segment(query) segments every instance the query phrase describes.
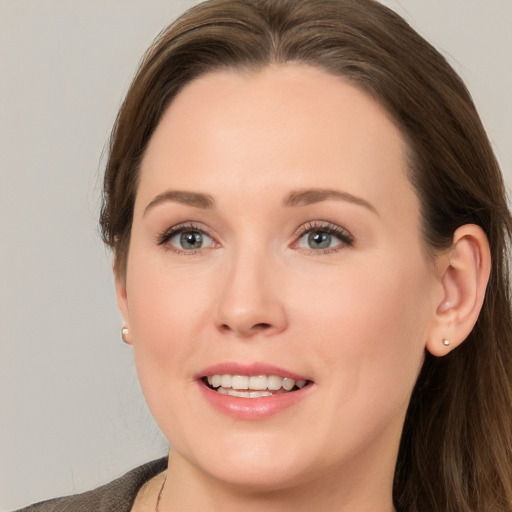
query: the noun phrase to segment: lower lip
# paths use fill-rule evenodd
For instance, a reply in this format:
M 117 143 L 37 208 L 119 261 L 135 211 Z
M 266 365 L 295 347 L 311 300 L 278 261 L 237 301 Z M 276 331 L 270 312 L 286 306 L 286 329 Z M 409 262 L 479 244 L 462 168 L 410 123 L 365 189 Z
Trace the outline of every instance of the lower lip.
M 270 396 L 254 398 L 247 398 L 230 396 L 221 394 L 211 389 L 198 379 L 198 384 L 206 400 L 216 409 L 222 413 L 238 419 L 249 420 L 262 420 L 270 417 L 296 404 L 304 398 L 311 390 L 314 384 L 309 384 L 301 389 L 291 392 L 277 394 Z

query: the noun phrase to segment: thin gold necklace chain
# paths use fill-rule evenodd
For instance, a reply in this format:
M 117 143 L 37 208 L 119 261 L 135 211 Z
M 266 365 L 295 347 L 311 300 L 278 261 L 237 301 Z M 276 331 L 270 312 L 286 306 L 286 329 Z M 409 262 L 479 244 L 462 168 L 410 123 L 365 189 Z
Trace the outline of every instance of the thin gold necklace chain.
M 166 481 L 167 478 L 167 474 L 166 474 L 163 481 L 162 485 L 158 494 L 158 495 L 155 507 L 155 512 L 159 512 L 159 505 Z

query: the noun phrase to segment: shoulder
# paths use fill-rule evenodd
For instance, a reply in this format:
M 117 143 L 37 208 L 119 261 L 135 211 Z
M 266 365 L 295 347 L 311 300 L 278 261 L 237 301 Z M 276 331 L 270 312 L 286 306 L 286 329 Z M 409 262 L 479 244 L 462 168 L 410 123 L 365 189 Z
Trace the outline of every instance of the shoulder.
M 17 512 L 129 512 L 140 488 L 150 479 L 167 468 L 167 458 L 162 458 L 137 467 L 114 481 L 90 491 L 78 494 L 48 500 L 20 509 Z

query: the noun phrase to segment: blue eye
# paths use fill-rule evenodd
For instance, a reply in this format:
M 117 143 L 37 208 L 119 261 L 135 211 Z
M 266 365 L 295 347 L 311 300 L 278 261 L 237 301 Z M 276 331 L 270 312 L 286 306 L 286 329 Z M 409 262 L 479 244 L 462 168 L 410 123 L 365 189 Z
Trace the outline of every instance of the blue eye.
M 330 223 L 323 224 L 311 223 L 303 228 L 296 243 L 294 245 L 299 248 L 315 251 L 326 251 L 334 250 L 344 247 L 353 245 L 353 238 L 347 231 L 340 227 Z
M 209 236 L 202 232 L 193 230 L 184 230 L 171 237 L 169 240 L 170 244 L 180 249 L 185 250 L 195 250 L 203 248 L 211 245 L 212 240 Z
M 166 246 L 171 251 L 179 253 L 192 253 L 205 248 L 212 247 L 216 244 L 210 236 L 209 236 L 202 230 L 192 226 L 182 226 L 184 225 L 174 227 L 164 233 L 159 237 L 158 244 Z
M 312 231 L 305 234 L 299 239 L 298 243 L 298 247 L 302 248 L 315 249 L 326 249 L 331 248 L 340 244 L 342 242 L 337 237 L 327 232 L 319 230 L 315 230 L 317 231 Z

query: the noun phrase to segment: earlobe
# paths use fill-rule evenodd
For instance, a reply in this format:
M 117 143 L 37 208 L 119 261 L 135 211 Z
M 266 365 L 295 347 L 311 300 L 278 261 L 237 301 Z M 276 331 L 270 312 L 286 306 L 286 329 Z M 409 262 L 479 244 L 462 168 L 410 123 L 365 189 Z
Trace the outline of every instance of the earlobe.
M 443 297 L 435 312 L 435 322 L 426 346 L 427 350 L 434 356 L 443 356 L 461 344 L 467 337 L 475 325 L 482 306 L 491 268 L 491 262 L 489 246 L 486 235 L 480 227 L 472 224 L 459 227 L 454 234 L 453 244 L 448 254 L 443 256 L 441 263 L 442 267 L 439 271 L 441 276 L 441 284 L 443 292 Z

